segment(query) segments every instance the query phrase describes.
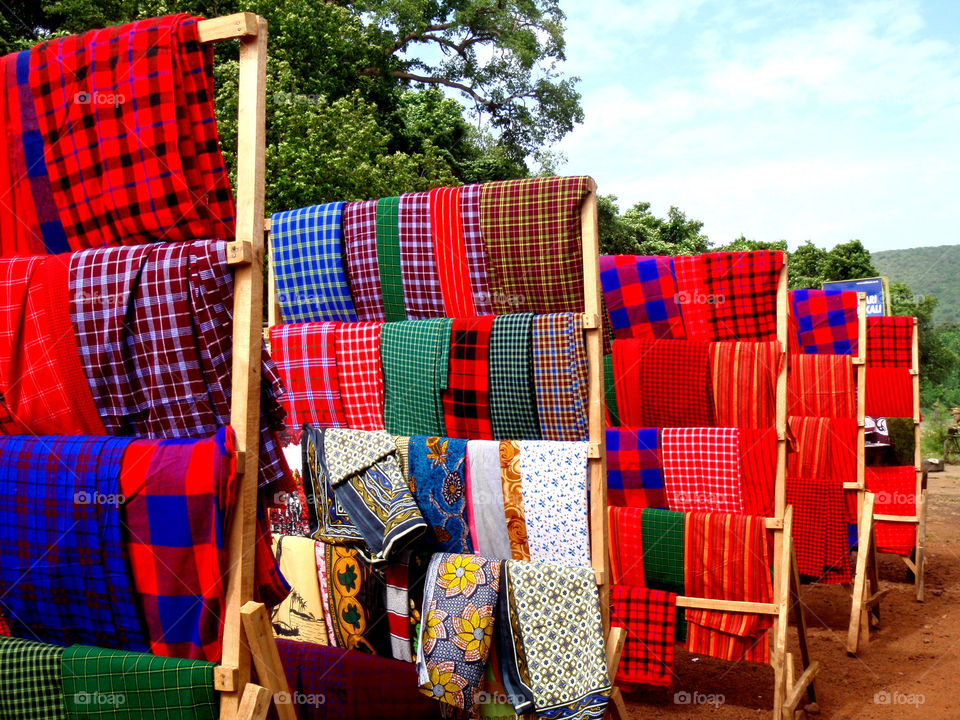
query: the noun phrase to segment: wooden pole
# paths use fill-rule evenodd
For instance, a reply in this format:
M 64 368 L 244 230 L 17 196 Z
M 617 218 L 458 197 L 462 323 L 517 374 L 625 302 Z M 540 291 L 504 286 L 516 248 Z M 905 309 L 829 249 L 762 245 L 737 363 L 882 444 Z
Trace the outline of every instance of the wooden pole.
M 916 569 L 914 574 L 916 595 L 917 602 L 924 602 L 925 528 L 926 494 L 922 474 L 922 457 L 920 424 L 921 420 L 920 399 L 920 378 L 919 335 L 918 319 L 913 317 L 911 370 L 912 376 L 914 437 L 915 444 L 914 461 L 916 478 L 915 489 L 915 503 L 917 516 L 919 520 L 917 529 L 914 562 Z
M 774 672 L 774 720 L 781 720 L 787 691 L 786 684 L 786 613 L 788 609 L 789 586 L 787 578 L 789 557 L 784 561 L 785 544 L 784 539 L 785 531 L 789 529 L 788 512 L 786 505 L 787 377 L 789 360 L 788 331 L 788 263 L 786 255 L 777 286 L 777 338 L 784 358 L 776 385 L 776 411 L 777 455 L 774 518 L 784 522 L 783 530 L 774 530 L 774 557 L 773 568 L 774 586 L 778 605 L 783 603 L 783 610 L 773 617 L 771 662 Z

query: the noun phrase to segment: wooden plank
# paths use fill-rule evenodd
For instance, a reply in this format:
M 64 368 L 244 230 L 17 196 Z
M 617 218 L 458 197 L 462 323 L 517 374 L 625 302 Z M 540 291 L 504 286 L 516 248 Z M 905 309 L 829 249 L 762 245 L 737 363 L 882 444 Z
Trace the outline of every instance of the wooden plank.
M 920 516 L 903 516 L 883 514 L 874 514 L 874 521 L 906 523 L 919 523 L 921 519 Z
M 222 665 L 237 668 L 237 689 L 221 695 L 220 718 L 227 720 L 237 717 L 242 699 L 241 692 L 250 680 L 250 656 L 242 637 L 240 608 L 253 597 L 254 548 L 257 499 L 262 298 L 262 265 L 263 247 L 265 111 L 267 24 L 262 18 L 256 18 L 256 34 L 245 36 L 241 41 L 239 61 L 239 97 L 237 171 L 237 241 L 249 243 L 252 249 L 251 262 L 236 268 L 234 284 L 234 339 L 232 377 L 231 424 L 236 434 L 238 451 L 244 452 L 244 470 L 233 511 L 227 541 L 229 576 L 227 580 Z
M 885 588 L 876 592 L 867 599 L 864 602 L 865 607 L 873 607 L 878 604 L 881 599 L 889 593 L 893 589 L 889 588 Z
M 867 565 L 871 543 L 874 501 L 875 497 L 873 493 L 864 493 L 863 504 L 859 517 L 858 551 L 850 618 L 848 628 L 847 645 L 847 653 L 852 656 L 856 655 L 859 649 L 860 637 L 863 627 L 864 600 L 866 595 Z
M 790 591 L 792 610 L 796 622 L 801 661 L 801 667 L 805 670 L 812 666 L 807 637 L 807 626 L 804 606 L 800 597 L 800 578 L 796 558 L 796 553 L 791 540 L 791 550 Z M 815 688 L 811 681 L 808 687 L 808 696 L 811 703 L 816 702 Z
M 616 676 L 619 666 L 621 656 L 627 635 L 627 631 L 623 628 L 619 627 L 611 627 L 607 636 L 606 647 L 606 658 L 608 675 L 612 683 Z
M 270 693 L 266 688 L 249 682 L 245 687 L 239 705 L 236 716 L 237 720 L 265 720 L 270 706 Z
M 920 494 L 919 517 L 919 523 L 917 531 L 916 563 L 915 579 L 916 577 L 916 598 L 918 602 L 924 602 L 925 546 L 926 515 L 927 495 L 927 491 L 924 487 Z
M 780 530 L 783 528 L 783 520 L 776 518 L 765 518 L 765 526 L 767 529 Z
M 231 692 L 236 690 L 237 668 L 220 665 L 214 668 L 214 684 L 215 690 L 222 692 Z
M 258 32 L 258 16 L 250 12 L 242 12 L 235 14 L 199 21 L 197 27 L 199 38 L 199 42 L 204 44 L 239 38 L 256 36 Z
M 791 717 L 796 711 L 804 691 L 811 686 L 821 667 L 819 661 L 814 661 L 801 675 L 800 677 L 792 687 L 784 703 L 784 709 L 788 717 Z
M 773 581 L 780 612 L 774 616 L 771 662 L 774 672 L 774 720 L 781 720 L 785 695 L 786 614 L 788 610 L 789 586 L 786 573 L 789 566 L 789 536 L 792 510 L 786 507 L 786 440 L 787 418 L 787 375 L 789 362 L 788 341 L 788 258 L 785 254 L 783 267 L 778 280 L 776 304 L 777 310 L 777 337 L 784 359 L 776 384 L 776 409 L 777 455 L 774 516 L 785 521 L 782 531 L 774 531 Z
M 781 608 L 778 603 L 767 603 L 713 599 L 688 596 L 677 596 L 676 603 L 677 607 L 735 612 L 746 612 L 759 614 L 776 615 L 780 614 Z
M 242 607 L 241 613 L 245 635 L 255 666 L 259 683 L 268 688 L 275 701 L 278 720 L 298 720 L 292 703 L 286 678 L 276 645 L 271 622 L 267 610 L 262 603 L 250 601 Z
M 780 534 L 780 556 L 775 559 L 774 587 L 779 613 L 774 618 L 773 630 L 774 634 L 773 648 L 771 654 L 771 662 L 774 672 L 774 720 L 782 720 L 787 689 L 787 680 L 786 659 L 790 596 L 790 580 L 787 571 L 791 563 L 792 541 L 792 526 L 793 510 L 792 506 L 787 506 L 784 515 L 784 528 Z

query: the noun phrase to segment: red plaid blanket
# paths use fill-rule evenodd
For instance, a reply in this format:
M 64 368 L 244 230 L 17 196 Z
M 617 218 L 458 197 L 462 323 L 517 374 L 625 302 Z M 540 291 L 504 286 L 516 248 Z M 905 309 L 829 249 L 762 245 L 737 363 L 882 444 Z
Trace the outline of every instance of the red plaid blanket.
M 641 427 L 706 427 L 714 425 L 709 364 L 709 344 L 704 342 L 671 340 L 646 341 L 642 340 L 615 340 L 613 344 L 613 365 L 616 384 L 617 404 L 621 422 L 624 426 Z
M 638 684 L 661 687 L 670 687 L 673 683 L 673 670 L 676 616 L 676 595 L 668 592 L 620 585 L 612 585 L 610 594 L 611 610 L 611 626 L 624 628 L 627 632 L 619 667 L 615 681 L 617 685 Z
M 341 398 L 339 385 L 336 343 L 338 323 L 326 321 L 282 325 L 270 327 L 270 348 L 284 386 L 283 405 L 287 412 L 287 421 L 292 428 L 299 428 L 307 422 L 323 427 L 343 427 L 347 425 L 346 415 Z
M 813 478 L 795 478 L 787 476 L 786 485 L 786 500 L 794 509 L 793 539 L 799 572 L 809 580 L 825 583 L 845 583 L 852 582 L 853 575 L 851 566 L 844 494 L 841 484 L 832 479 L 820 480 Z
M 612 584 L 621 584 L 633 587 L 646 587 L 643 560 L 642 517 L 643 508 L 623 507 L 608 507 L 608 516 L 610 532 L 610 542 L 609 549 Z
M 804 289 L 791 291 L 788 297 L 794 335 L 791 339 L 795 344 L 793 351 L 809 354 L 834 354 L 857 355 L 859 338 L 858 301 L 856 292 Z
M 742 513 L 744 506 L 741 484 L 740 443 L 739 428 L 665 428 L 662 434 L 661 451 L 664 484 L 669 509 L 680 512 L 696 511 Z
M 460 198 L 461 188 L 457 187 L 434 188 L 430 193 L 430 215 L 435 255 L 446 316 L 453 318 L 472 317 L 476 315 L 471 286 L 470 270 L 460 216 Z
M 494 316 L 488 315 L 474 318 L 453 319 L 447 388 L 442 392 L 445 428 L 449 437 L 474 440 L 493 439 L 489 399 L 489 348 Z
M 915 319 L 911 317 L 867 317 L 867 349 L 866 362 L 868 367 L 912 368 L 912 343 Z
M 875 493 L 874 514 L 915 517 L 917 513 L 919 499 L 916 493 L 917 485 L 915 468 L 911 466 L 880 467 L 870 466 L 865 469 L 865 482 L 867 491 Z M 879 551 L 908 556 L 916 549 L 916 523 L 879 521 L 876 524 L 876 544 Z
M 865 372 L 865 414 L 874 417 L 905 417 L 912 418 L 914 413 L 913 378 L 908 368 L 866 367 Z
M 237 481 L 233 429 L 225 427 L 209 440 L 134 440 L 124 455 L 119 486 L 127 501 L 122 507 L 126 546 L 135 588 L 139 595 L 150 639 L 150 651 L 156 655 L 220 661 L 225 601 L 226 556 L 224 542 Z
M 604 300 L 614 335 L 618 338 L 659 339 L 684 339 L 685 335 L 680 306 L 677 301 L 677 291 L 672 258 L 664 256 L 606 255 L 600 257 L 600 274 Z
M 776 421 L 776 381 L 784 360 L 779 344 L 775 341 L 762 343 L 744 342 L 716 342 L 710 344 L 711 381 L 714 411 L 717 425 L 723 427 L 766 428 L 774 426 Z
M 853 418 L 857 417 L 854 374 L 851 356 L 845 355 L 813 355 L 795 354 L 790 357 L 788 375 L 788 415 L 795 416 L 845 418 Z
M 347 203 L 344 207 L 342 228 L 345 265 L 354 306 L 359 320 L 382 322 L 385 318 L 378 263 L 376 236 L 376 200 Z
M 382 323 L 362 323 L 342 323 L 338 325 L 336 339 L 336 359 L 339 388 L 348 427 L 361 430 L 384 430 L 384 400 L 383 375 L 380 366 L 380 336 Z
M 183 13 L 48 41 L 37 45 L 30 54 L 30 80 L 53 196 L 69 244 L 73 249 L 109 244 L 133 244 L 153 240 L 189 240 L 195 238 L 231 238 L 234 234 L 235 207 L 217 137 L 212 80 L 212 47 L 198 44 L 197 19 Z

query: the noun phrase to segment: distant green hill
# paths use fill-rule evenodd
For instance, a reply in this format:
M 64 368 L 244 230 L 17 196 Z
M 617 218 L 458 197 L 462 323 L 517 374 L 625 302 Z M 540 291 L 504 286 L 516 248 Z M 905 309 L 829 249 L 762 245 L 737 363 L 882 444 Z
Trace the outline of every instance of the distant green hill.
M 953 322 L 960 322 L 960 245 L 943 246 L 884 251 L 872 253 L 872 261 L 881 275 L 889 276 L 891 282 L 902 282 L 908 285 L 915 295 L 933 295 L 940 299 L 934 315 L 934 323 Z

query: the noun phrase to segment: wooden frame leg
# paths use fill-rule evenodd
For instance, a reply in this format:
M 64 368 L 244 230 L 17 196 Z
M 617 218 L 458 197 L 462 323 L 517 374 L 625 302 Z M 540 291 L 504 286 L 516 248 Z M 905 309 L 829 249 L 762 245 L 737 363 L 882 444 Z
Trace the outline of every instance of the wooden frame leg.
M 270 698 L 275 704 L 279 720 L 297 720 L 297 716 L 292 702 L 286 678 L 275 642 L 273 630 L 267 610 L 262 603 L 249 601 L 241 609 L 242 621 L 247 641 L 259 682 L 270 691 Z
M 270 692 L 266 688 L 249 682 L 245 687 L 238 707 L 237 716 L 237 720 L 265 720 L 270 706 Z
M 628 716 L 624 701 L 620 690 L 615 684 L 616 676 L 627 633 L 625 629 L 618 627 L 610 627 L 606 645 L 606 655 L 608 674 L 612 687 L 610 699 L 605 717 L 613 717 L 622 720 L 627 720 Z
M 916 599 L 919 603 L 924 601 L 925 550 L 925 540 L 927 492 L 925 488 L 921 491 L 920 501 L 917 505 L 918 519 L 916 543 L 915 564 L 916 565 L 915 576 Z
M 867 640 L 869 636 L 869 622 L 864 623 L 868 561 L 872 550 L 873 524 L 874 494 L 866 492 L 862 503 L 858 526 L 859 531 L 857 559 L 854 580 L 851 609 L 847 641 L 847 653 L 853 657 L 858 652 L 861 634 L 865 632 Z

